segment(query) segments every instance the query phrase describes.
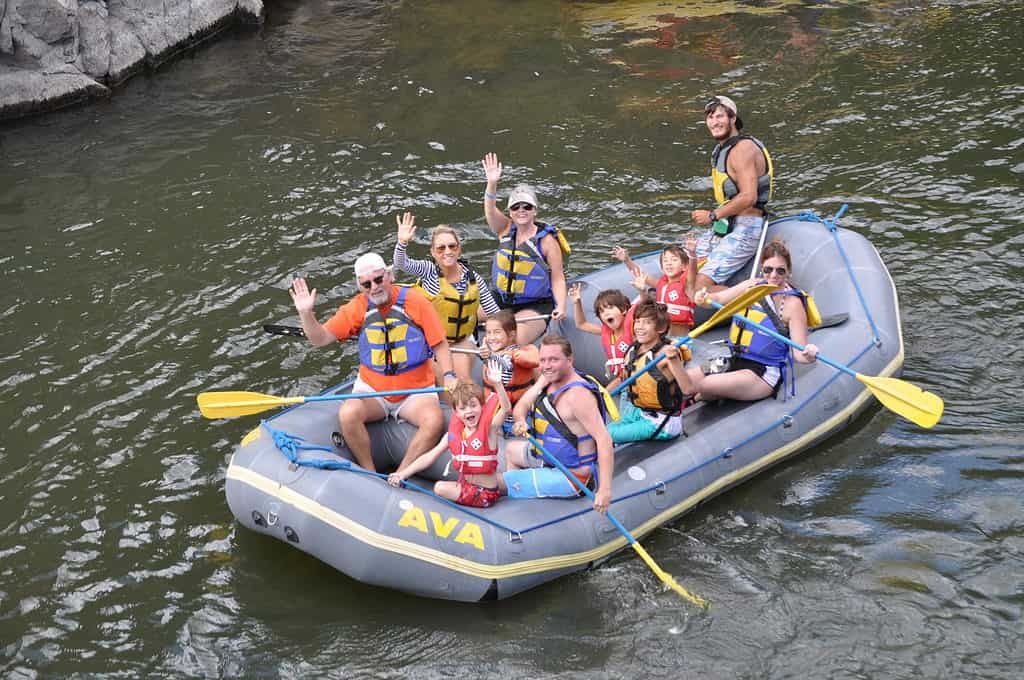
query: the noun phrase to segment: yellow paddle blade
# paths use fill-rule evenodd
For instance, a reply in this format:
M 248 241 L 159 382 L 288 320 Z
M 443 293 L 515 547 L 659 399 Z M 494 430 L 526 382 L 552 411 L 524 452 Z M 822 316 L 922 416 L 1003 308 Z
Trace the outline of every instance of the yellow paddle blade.
M 886 407 L 918 425 L 928 429 L 932 427 L 939 421 L 944 409 L 943 400 L 936 394 L 925 391 L 913 384 L 896 378 L 872 377 L 856 374 L 857 379 L 868 387 L 874 396 Z
M 197 401 L 201 412 L 204 417 L 212 419 L 249 415 L 262 412 L 273 408 L 290 404 L 303 403 L 305 397 L 293 397 L 287 398 L 246 391 L 224 391 L 222 392 L 209 392 L 198 394 Z
M 635 541 L 631 544 L 634 549 L 653 572 L 658 576 L 660 580 L 671 588 L 681 596 L 692 603 L 705 609 L 709 607 L 709 602 L 702 598 L 691 593 L 675 581 L 673 577 L 658 566 L 642 546 Z
M 739 313 L 765 296 L 777 290 L 777 286 L 762 284 L 750 289 L 720 308 L 705 322 L 689 333 L 689 338 L 694 338 L 714 327 L 724 319 L 731 318 L 733 314 Z

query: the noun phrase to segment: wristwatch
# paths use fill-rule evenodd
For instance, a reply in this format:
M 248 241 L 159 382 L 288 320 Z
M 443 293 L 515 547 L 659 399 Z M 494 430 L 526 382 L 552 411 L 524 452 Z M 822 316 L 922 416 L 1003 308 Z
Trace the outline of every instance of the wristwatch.
M 716 221 L 717 221 L 717 217 L 716 213 L 714 209 L 713 209 L 709 211 L 709 219 L 712 224 Z
M 446 371 L 443 375 L 443 377 L 449 377 L 457 378 L 457 374 L 452 370 L 448 370 L 450 371 Z

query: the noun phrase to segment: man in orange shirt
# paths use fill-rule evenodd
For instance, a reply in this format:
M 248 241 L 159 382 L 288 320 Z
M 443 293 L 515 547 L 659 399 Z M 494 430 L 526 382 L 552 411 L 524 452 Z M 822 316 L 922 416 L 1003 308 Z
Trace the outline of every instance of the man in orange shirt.
M 303 278 L 296 278 L 290 292 L 306 336 L 314 346 L 322 346 L 358 335 L 360 360 L 359 375 L 353 387 L 354 393 L 423 388 L 435 386 L 431 357 L 439 363 L 444 372 L 445 386 L 451 390 L 457 382 L 444 328 L 431 303 L 415 288 L 394 286 L 391 270 L 377 253 L 367 253 L 357 259 L 355 265 L 356 280 L 362 291 L 344 305 L 324 324 L 318 322 L 313 312 L 317 289 L 310 290 Z M 357 463 L 366 470 L 375 471 L 366 423 L 383 420 L 390 416 L 407 421 L 418 428 L 397 471 L 401 470 L 439 441 L 445 424 L 436 393 L 403 396 L 371 397 L 343 401 L 338 414 L 342 434 Z

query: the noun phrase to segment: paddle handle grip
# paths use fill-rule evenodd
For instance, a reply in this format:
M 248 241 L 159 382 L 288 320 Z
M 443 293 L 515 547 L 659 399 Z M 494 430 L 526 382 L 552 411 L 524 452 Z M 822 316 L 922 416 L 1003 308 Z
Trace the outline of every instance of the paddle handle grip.
M 793 347 L 800 351 L 804 351 L 806 347 L 750 319 L 736 313 L 732 318 L 736 321 L 748 327 L 755 327 L 759 331 L 777 340 Z M 856 377 L 858 374 L 847 366 L 834 361 L 823 355 L 817 354 L 816 359 L 826 364 L 851 376 Z M 712 305 L 718 308 L 723 307 L 718 302 L 711 301 Z
M 466 348 L 456 347 L 451 347 L 449 351 L 456 353 L 461 353 L 479 355 L 479 350 L 477 349 Z
M 396 396 L 444 392 L 447 389 L 443 387 L 431 387 L 429 388 L 423 388 L 396 390 L 392 390 L 369 392 L 354 392 L 342 394 L 322 395 L 293 398 L 299 399 L 303 402 L 324 401 L 336 401 L 356 398 L 379 397 Z

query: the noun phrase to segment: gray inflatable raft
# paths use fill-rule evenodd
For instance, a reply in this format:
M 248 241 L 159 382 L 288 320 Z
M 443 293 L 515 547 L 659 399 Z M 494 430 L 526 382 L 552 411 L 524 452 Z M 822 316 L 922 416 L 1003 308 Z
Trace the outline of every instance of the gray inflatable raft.
M 350 452 L 332 445 L 331 434 L 336 428 L 336 402 L 311 402 L 271 417 L 247 435 L 232 457 L 226 475 L 226 497 L 232 512 L 244 526 L 307 552 L 356 580 L 424 596 L 464 601 L 502 599 L 602 561 L 628 544 L 605 517 L 593 512 L 588 499 L 503 500 L 489 509 L 462 508 L 430 494 L 432 482 L 443 474 L 444 460 L 414 482 L 418 488 L 395 488 L 350 463 Z M 859 381 L 818 362 L 812 365 L 796 364 L 796 397 L 780 390 L 779 397 L 752 403 L 699 404 L 684 414 L 686 436 L 667 442 L 630 444 L 616 448 L 612 512 L 638 538 L 731 487 L 843 430 L 872 403 L 872 396 Z M 796 284 L 814 295 L 823 316 L 849 314 L 844 324 L 815 331 L 811 338 L 827 356 L 865 375 L 894 376 L 900 372 L 904 354 L 896 289 L 880 257 L 865 238 L 809 214 L 774 220 L 767 236 L 783 238 L 792 252 Z M 401 458 L 413 428 L 393 421 L 370 426 L 377 469 L 393 469 Z M 570 318 L 554 329 L 572 341 L 579 371 L 602 376 L 604 356 L 597 336 L 579 333 Z M 629 289 L 627 271 L 619 264 L 583 277 L 585 309 L 604 288 Z M 694 343 L 695 361 L 726 352 L 724 327 L 705 334 Z M 653 274 L 658 270 L 657 253 L 636 260 Z M 328 392 L 348 391 L 349 383 Z

